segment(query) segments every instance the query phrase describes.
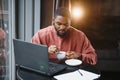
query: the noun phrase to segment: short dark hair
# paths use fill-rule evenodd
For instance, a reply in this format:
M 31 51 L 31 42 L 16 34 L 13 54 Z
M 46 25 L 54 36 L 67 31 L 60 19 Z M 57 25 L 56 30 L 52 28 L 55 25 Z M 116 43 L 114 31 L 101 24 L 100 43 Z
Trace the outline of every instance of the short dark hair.
M 68 17 L 66 18 L 71 18 L 71 15 L 69 9 L 65 7 L 61 7 L 56 9 L 54 17 L 59 16 Z

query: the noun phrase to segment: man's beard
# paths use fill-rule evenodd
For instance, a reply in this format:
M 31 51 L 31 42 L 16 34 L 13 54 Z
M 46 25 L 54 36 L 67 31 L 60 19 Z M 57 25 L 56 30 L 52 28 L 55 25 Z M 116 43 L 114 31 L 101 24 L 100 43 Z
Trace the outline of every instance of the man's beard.
M 65 33 L 61 34 L 60 35 L 59 31 L 56 31 L 58 36 L 62 37 L 63 38 L 66 36 L 67 32 L 67 30 Z

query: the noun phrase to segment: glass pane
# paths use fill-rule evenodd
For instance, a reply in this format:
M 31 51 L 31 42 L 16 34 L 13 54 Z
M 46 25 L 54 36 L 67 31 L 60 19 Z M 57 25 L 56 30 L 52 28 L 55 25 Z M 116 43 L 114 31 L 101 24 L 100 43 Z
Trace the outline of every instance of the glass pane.
M 7 51 L 7 46 L 6 42 L 7 38 L 6 40 L 7 36 L 6 38 L 7 34 L 6 32 L 7 32 L 8 18 L 8 0 L 0 0 L 0 80 L 5 80 L 6 76 L 6 65 L 7 67 L 6 62 L 7 56 L 6 58 L 7 53 L 6 55 Z

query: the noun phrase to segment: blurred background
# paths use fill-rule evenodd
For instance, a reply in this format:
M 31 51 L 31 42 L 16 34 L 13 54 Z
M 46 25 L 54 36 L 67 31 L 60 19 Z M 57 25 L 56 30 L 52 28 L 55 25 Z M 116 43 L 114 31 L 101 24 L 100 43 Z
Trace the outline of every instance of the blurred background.
M 102 75 L 101 80 L 116 80 L 117 76 L 119 79 L 120 67 L 120 35 L 119 37 L 120 31 L 120 8 L 119 6 L 120 0 L 0 0 L 0 80 L 14 80 L 14 72 L 15 74 L 14 67 L 14 59 L 13 44 L 12 39 L 15 38 L 30 42 L 32 37 L 38 30 L 53 24 L 52 23 L 52 21 L 54 14 L 55 9 L 59 7 L 65 7 L 69 8 L 70 11 L 72 16 L 72 26 L 84 32 L 87 36 L 91 43 L 95 49 L 98 56 L 98 62 L 95 66 L 101 71 Z

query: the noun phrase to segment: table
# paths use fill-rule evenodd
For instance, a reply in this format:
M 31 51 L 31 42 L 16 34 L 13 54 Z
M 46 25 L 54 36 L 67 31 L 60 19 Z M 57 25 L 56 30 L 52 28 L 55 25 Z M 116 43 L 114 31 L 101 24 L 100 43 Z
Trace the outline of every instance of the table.
M 30 71 L 25 69 L 19 68 L 19 70 L 17 74 L 18 77 L 20 77 L 19 80 L 57 80 L 52 77 L 47 76 L 37 73 Z M 67 68 L 63 71 L 59 73 L 58 74 L 61 74 L 70 72 L 74 71 L 78 69 L 81 69 L 89 71 L 97 74 L 101 74 L 99 70 L 99 69 L 96 68 L 96 66 L 85 63 L 82 63 L 81 65 L 73 67 L 69 66 L 65 64 L 62 65 L 66 65 Z M 100 78 L 96 79 L 96 80 L 100 80 L 98 79 Z M 17 69 L 18 69 L 18 68 L 17 67 Z M 20 79 L 21 78 L 23 79 Z M 57 74 L 56 74 L 56 75 L 57 75 Z

